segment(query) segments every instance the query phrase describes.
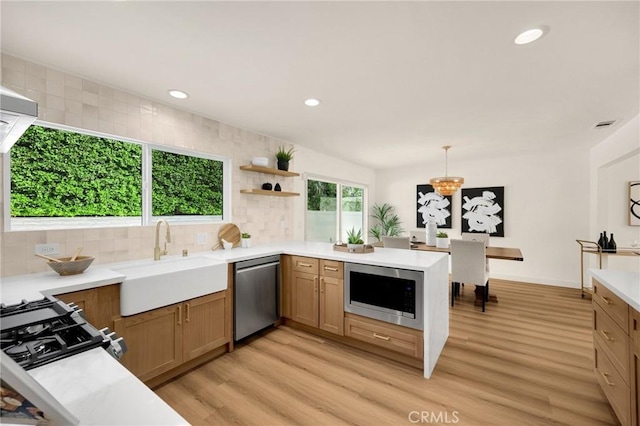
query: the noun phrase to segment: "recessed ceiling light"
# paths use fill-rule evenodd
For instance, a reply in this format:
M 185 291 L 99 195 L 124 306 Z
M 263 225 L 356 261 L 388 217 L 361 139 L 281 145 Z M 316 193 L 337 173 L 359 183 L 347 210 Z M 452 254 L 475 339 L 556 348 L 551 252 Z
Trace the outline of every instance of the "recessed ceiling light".
M 516 37 L 514 41 L 517 45 L 527 44 L 537 40 L 544 34 L 546 29 L 543 27 L 538 27 L 523 32 Z
M 168 91 L 169 95 L 175 98 L 180 99 L 185 99 L 189 97 L 189 96 L 186 92 L 179 90 L 173 89 Z
M 304 101 L 304 105 L 312 107 L 317 106 L 322 102 L 320 100 L 313 98 L 309 98 Z

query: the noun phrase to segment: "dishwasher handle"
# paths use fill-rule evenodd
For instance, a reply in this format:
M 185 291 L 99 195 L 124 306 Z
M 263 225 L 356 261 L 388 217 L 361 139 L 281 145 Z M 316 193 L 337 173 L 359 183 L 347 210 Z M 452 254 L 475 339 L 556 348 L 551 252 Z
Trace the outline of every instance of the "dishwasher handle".
M 237 273 L 239 273 L 254 270 L 261 269 L 274 266 L 279 266 L 281 262 L 278 261 L 254 266 L 243 268 L 239 268 L 237 269 Z

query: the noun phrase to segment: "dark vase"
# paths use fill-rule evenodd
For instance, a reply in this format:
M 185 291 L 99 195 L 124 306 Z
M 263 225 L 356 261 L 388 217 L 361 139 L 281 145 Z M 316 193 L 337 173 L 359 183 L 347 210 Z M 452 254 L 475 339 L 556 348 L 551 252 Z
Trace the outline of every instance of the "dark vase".
M 263 183 L 262 188 L 264 190 L 272 190 L 272 185 L 269 183 Z
M 288 171 L 289 167 L 289 161 L 285 160 L 278 159 L 277 163 L 277 167 L 279 170 Z
M 603 233 L 600 233 L 600 236 L 597 243 L 600 248 L 601 251 L 604 251 L 605 247 L 606 249 L 605 245 L 606 245 L 604 240 Z
M 602 252 L 607 252 L 608 250 L 608 240 L 606 231 L 604 231 L 603 234 L 603 239 Z
M 616 253 L 617 249 L 617 245 L 614 239 L 614 235 L 612 233 L 607 246 L 607 251 L 611 253 Z
M 274 187 L 274 191 L 281 191 L 281 185 L 280 187 L 279 183 L 276 183 Z

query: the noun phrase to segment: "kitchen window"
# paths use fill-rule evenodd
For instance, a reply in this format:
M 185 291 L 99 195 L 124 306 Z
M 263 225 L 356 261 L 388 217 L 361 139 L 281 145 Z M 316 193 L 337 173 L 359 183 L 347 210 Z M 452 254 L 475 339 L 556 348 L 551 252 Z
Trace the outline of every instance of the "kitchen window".
M 365 214 L 366 208 L 366 187 L 362 185 L 330 180 L 322 178 L 307 178 L 307 202 L 305 240 L 312 241 L 332 242 L 341 241 L 347 243 L 347 231 L 353 229 L 362 231 L 363 240 L 367 240 L 367 218 Z
M 107 135 L 38 122 L 30 127 L 4 158 L 5 204 L 5 230 L 36 230 L 146 225 L 159 218 L 180 222 L 222 221 L 230 204 L 230 174 L 229 159 L 137 141 L 115 139 Z

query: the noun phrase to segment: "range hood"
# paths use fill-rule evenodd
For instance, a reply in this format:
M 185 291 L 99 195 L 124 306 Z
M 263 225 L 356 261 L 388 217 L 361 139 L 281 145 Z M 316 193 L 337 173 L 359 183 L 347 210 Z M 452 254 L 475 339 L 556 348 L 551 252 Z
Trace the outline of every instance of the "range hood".
M 0 85 L 0 153 L 7 153 L 17 140 L 38 117 L 38 103 Z

